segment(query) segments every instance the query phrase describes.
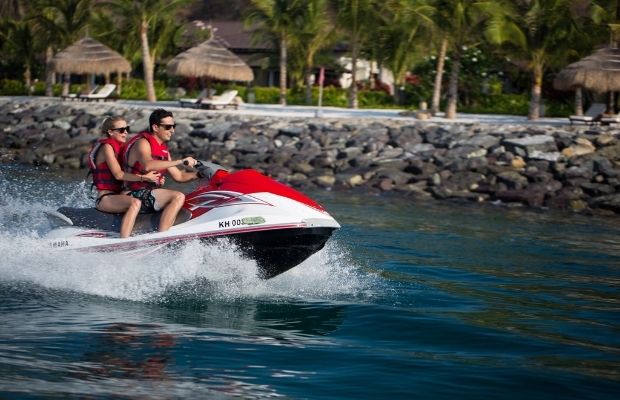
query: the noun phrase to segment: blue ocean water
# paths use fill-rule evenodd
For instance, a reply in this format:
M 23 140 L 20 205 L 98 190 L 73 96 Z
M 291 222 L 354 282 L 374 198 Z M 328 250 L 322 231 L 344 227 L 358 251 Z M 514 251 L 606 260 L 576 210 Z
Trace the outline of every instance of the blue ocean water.
M 255 279 L 255 266 L 223 244 L 207 247 L 191 244 L 178 253 L 140 259 L 101 255 L 67 255 L 60 258 L 40 246 L 40 237 L 50 228 L 43 213 L 63 205 L 90 205 L 92 200 L 82 175 L 63 176 L 54 171 L 3 165 L 0 170 L 0 398 L 22 399 L 37 398 L 158 398 L 423 399 L 612 399 L 620 392 L 620 217 L 588 216 L 480 205 L 427 202 L 405 199 L 324 192 L 309 193 L 321 202 L 343 226 L 323 250 L 292 270 L 268 282 Z

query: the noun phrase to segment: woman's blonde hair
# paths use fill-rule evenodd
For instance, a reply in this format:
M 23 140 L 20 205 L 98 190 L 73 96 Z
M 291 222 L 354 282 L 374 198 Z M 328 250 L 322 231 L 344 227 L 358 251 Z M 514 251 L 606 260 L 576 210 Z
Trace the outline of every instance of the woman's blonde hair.
M 101 128 L 102 132 L 102 134 L 107 135 L 108 130 L 113 129 L 114 127 L 114 123 L 119 121 L 123 121 L 126 120 L 122 117 L 120 116 L 111 116 L 113 117 L 108 117 L 103 120 Z

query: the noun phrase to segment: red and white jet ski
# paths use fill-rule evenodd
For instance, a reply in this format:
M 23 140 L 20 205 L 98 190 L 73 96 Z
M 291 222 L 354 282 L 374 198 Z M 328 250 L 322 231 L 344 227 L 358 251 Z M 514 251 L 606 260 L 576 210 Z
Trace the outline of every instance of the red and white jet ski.
M 167 232 L 157 232 L 160 213 L 139 215 L 131 237 L 122 239 L 118 235 L 122 214 L 103 213 L 93 208 L 77 208 L 63 207 L 47 215 L 55 227 L 46 237 L 50 247 L 62 250 L 74 250 L 88 252 L 106 252 L 143 253 L 194 240 L 210 241 L 219 238 L 227 238 L 238 246 L 244 255 L 257 261 L 260 278 L 270 279 L 294 267 L 322 248 L 333 232 L 341 226 L 322 206 L 306 196 L 253 170 L 242 170 L 230 173 L 217 164 L 203 162 L 199 168 L 203 178 L 195 191 L 186 195 L 185 203 L 173 226 Z

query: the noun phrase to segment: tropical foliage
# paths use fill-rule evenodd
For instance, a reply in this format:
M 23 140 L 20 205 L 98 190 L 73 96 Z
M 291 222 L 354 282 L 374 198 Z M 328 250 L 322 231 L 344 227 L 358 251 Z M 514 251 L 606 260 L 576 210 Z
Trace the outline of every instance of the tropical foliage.
M 53 55 L 57 50 L 67 46 L 77 39 L 85 33 L 91 18 L 91 0 L 36 0 L 30 3 L 33 7 L 29 9 L 29 15 L 26 20 L 33 20 L 39 40 L 44 40 L 46 47 L 46 63 L 45 67 L 46 71 L 46 95 L 53 95 L 54 74 L 51 68 L 50 62 Z M 63 94 L 68 93 L 68 77 L 65 77 L 65 82 Z
M 255 36 L 260 40 L 273 40 L 280 51 L 279 56 L 280 86 L 280 104 L 286 105 L 286 97 L 288 62 L 288 52 L 294 41 L 300 36 L 304 26 L 304 19 L 307 8 L 306 1 L 300 0 L 251 0 L 252 7 L 246 16 L 246 25 L 255 29 Z M 310 5 L 315 2 L 309 2 Z
M 448 119 L 456 115 L 457 107 L 468 111 L 489 109 L 524 110 L 523 99 L 528 99 L 527 115 L 537 119 L 544 102 L 547 110 L 565 110 L 567 101 L 560 106 L 550 105 L 549 98 L 558 97 L 550 85 L 554 73 L 591 52 L 598 46 L 620 42 L 620 37 L 611 37 L 608 24 L 620 24 L 620 0 L 254 0 L 248 0 L 243 20 L 256 42 L 270 43 L 275 50 L 273 60 L 279 71 L 278 89 L 251 87 L 252 96 L 257 100 L 296 104 L 317 102 L 316 77 L 319 67 L 328 67 L 331 74 L 327 83 L 337 85 L 339 74 L 349 75 L 351 83 L 346 90 L 339 88 L 326 88 L 324 95 L 328 103 L 352 107 L 401 105 L 411 106 L 431 100 L 431 111 L 438 112 L 443 106 Z M 179 0 L 0 0 L 0 46 L 4 56 L 0 60 L 0 76 L 2 93 L 39 93 L 43 85 L 48 96 L 59 91 L 49 62 L 54 54 L 85 35 L 91 36 L 124 55 L 134 66 L 134 77 L 123 96 L 143 97 L 151 101 L 167 96 L 164 85 L 177 81 L 166 76 L 162 61 L 181 52 L 183 25 L 196 17 L 191 10 L 213 10 L 215 1 Z M 391 71 L 395 83 L 390 97 L 384 84 L 372 78 L 387 70 Z M 68 79 L 64 79 L 64 91 L 68 90 Z
M 337 0 L 338 11 L 337 18 L 337 23 L 347 41 L 350 50 L 351 62 L 351 83 L 349 93 L 349 107 L 354 108 L 358 108 L 358 99 L 357 70 L 358 60 L 364 46 L 368 44 L 372 36 L 373 28 L 380 18 L 379 10 L 382 3 L 378 0 Z
M 124 53 L 133 59 L 136 53 L 137 42 L 139 45 L 148 102 L 153 102 L 157 100 L 154 83 L 155 67 L 158 55 L 164 52 L 173 42 L 175 36 L 181 25 L 177 22 L 176 13 L 181 7 L 188 4 L 191 0 L 110 0 L 99 4 L 104 14 L 103 19 L 110 21 L 109 30 L 117 30 L 117 33 L 105 32 L 105 34 L 117 35 L 120 33 L 126 40 Z
M 488 39 L 493 43 L 504 44 L 504 48 L 516 65 L 531 73 L 531 100 L 528 115 L 529 119 L 537 119 L 539 114 L 544 73 L 550 67 L 560 67 L 567 64 L 567 60 L 572 56 L 579 54 L 579 38 L 583 36 L 588 37 L 588 32 L 583 29 L 589 21 L 596 20 L 602 15 L 602 9 L 594 3 L 581 0 L 520 0 L 516 1 L 495 2 L 487 7 L 501 8 L 501 15 L 495 10 L 490 12 L 494 18 L 486 31 Z

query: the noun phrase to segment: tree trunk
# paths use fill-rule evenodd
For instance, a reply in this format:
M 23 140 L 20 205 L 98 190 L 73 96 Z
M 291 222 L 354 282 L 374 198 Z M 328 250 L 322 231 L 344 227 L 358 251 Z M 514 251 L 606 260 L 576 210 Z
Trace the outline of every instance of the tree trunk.
M 457 118 L 456 117 L 458 98 L 458 90 L 459 78 L 461 63 L 461 52 L 460 47 L 457 47 L 455 51 L 452 65 L 449 84 L 448 91 L 448 102 L 446 112 L 446 118 L 451 119 Z
M 64 73 L 62 79 L 62 96 L 68 96 L 70 91 L 70 74 L 66 73 Z
M 579 116 L 583 115 L 583 94 L 582 89 L 581 87 L 577 87 L 575 93 L 575 115 Z
M 281 42 L 280 55 L 280 63 L 279 67 L 280 71 L 280 78 L 279 82 L 280 90 L 280 104 L 284 107 L 287 103 L 286 93 L 287 91 L 287 43 L 286 38 L 282 38 L 280 44 Z
M 533 120 L 539 119 L 540 115 L 541 94 L 542 90 L 542 78 L 543 74 L 542 67 L 538 66 L 535 66 L 533 72 L 533 82 L 531 90 L 531 95 L 530 106 L 528 115 L 528 119 Z
M 144 19 L 141 24 L 141 30 L 140 35 L 142 52 L 144 77 L 146 88 L 147 100 L 150 102 L 156 102 L 156 98 L 154 86 L 154 63 L 151 58 L 149 45 L 148 38 L 148 22 Z
M 306 105 L 312 105 L 312 69 L 313 68 L 309 67 L 306 69 L 305 78 L 306 86 L 305 97 L 305 101 Z
M 25 64 L 24 79 L 25 85 L 28 95 L 32 95 L 32 80 L 31 67 L 29 63 Z
M 436 73 L 434 85 L 432 101 L 431 108 L 431 114 L 433 115 L 437 114 L 440 110 L 440 101 L 442 82 L 443 75 L 445 62 L 446 52 L 447 54 L 448 41 L 445 37 L 442 40 L 437 62 Z
M 45 91 L 45 96 L 49 96 L 49 97 L 53 96 L 53 86 L 55 82 L 55 74 L 53 70 L 51 61 L 53 57 L 53 50 L 51 46 L 48 46 L 46 50 L 46 65 L 45 78 L 46 76 L 45 83 L 46 84 Z
M 358 52 L 357 47 L 358 45 L 357 40 L 354 40 L 352 46 L 351 70 L 352 78 L 351 85 L 349 89 L 349 108 L 356 109 L 359 107 L 358 100 L 357 77 L 356 74 L 357 70 L 357 66 Z

